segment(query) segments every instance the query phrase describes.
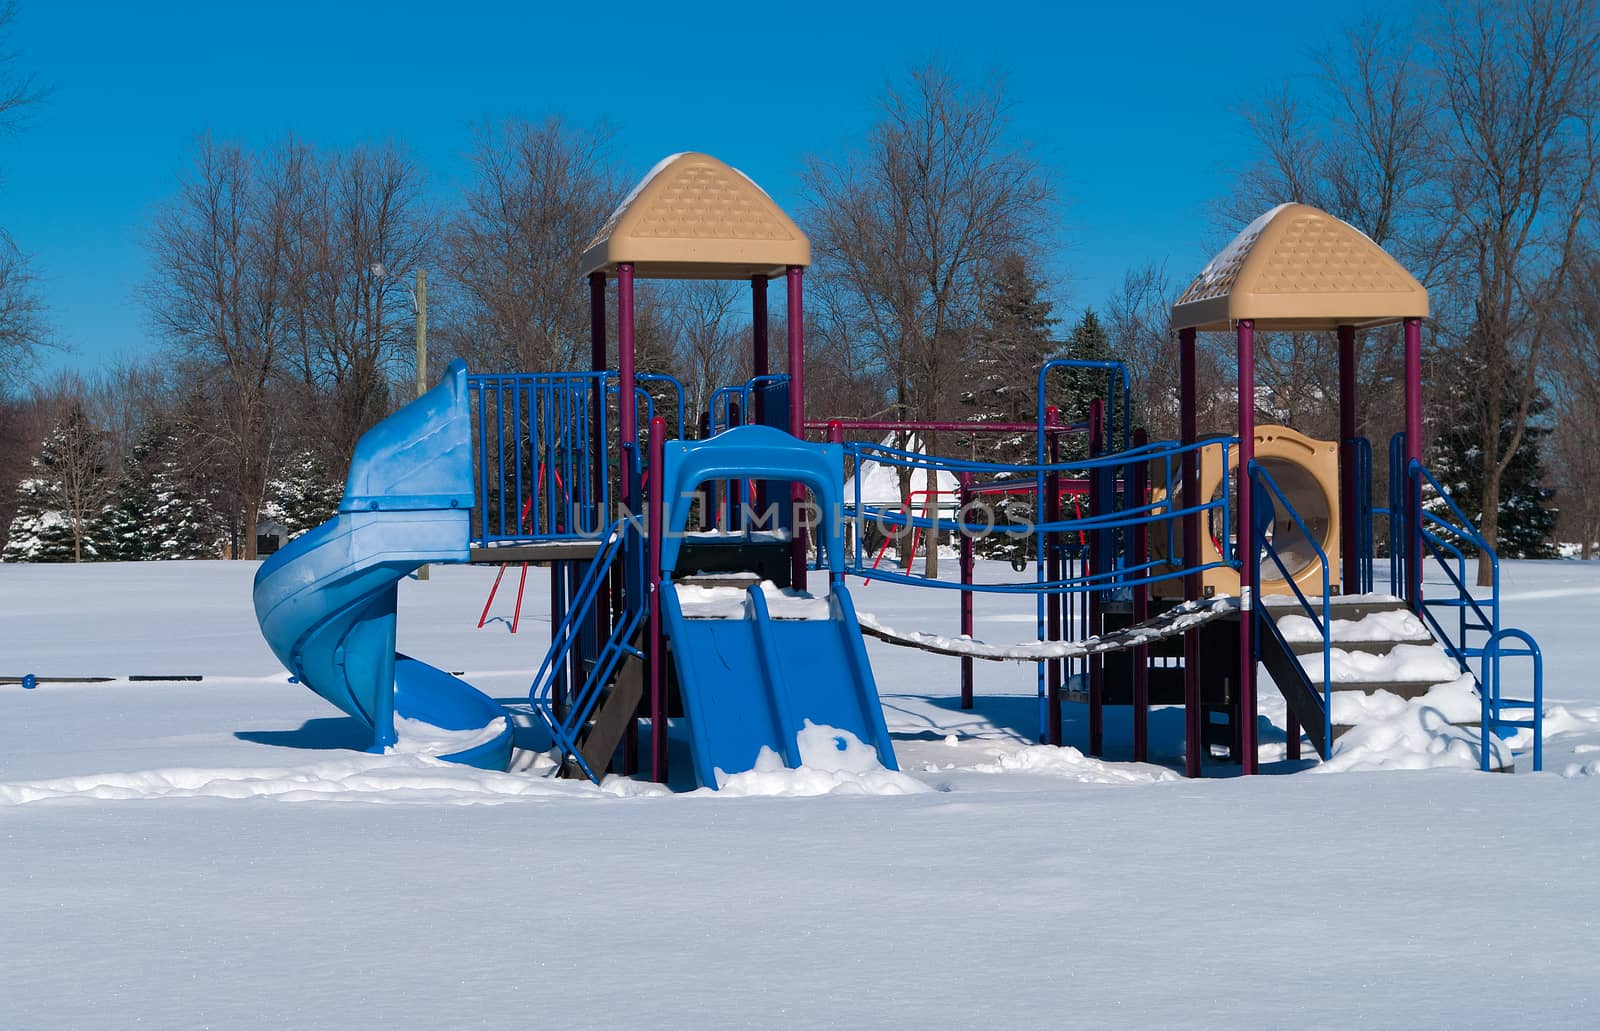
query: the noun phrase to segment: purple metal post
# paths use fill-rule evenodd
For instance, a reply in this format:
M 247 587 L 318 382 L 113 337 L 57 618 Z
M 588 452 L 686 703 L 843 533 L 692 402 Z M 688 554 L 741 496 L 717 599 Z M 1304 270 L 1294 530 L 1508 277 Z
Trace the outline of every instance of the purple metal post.
M 1255 412 L 1254 341 L 1254 320 L 1244 319 L 1237 323 L 1239 452 L 1237 473 L 1238 499 L 1236 527 L 1241 603 L 1239 642 L 1239 725 L 1236 737 L 1239 743 L 1244 775 L 1255 774 L 1257 767 L 1255 724 L 1256 718 L 1256 665 L 1254 649 L 1254 608 L 1261 600 L 1254 597 L 1253 568 L 1258 543 L 1253 522 L 1252 487 L 1250 467 L 1254 459 Z
M 1188 447 L 1182 458 L 1182 508 L 1193 509 L 1200 504 L 1198 478 L 1198 452 L 1192 449 L 1197 439 L 1195 355 L 1196 331 L 1193 327 L 1179 330 L 1180 424 L 1181 443 Z M 1185 775 L 1197 779 L 1201 774 L 1200 654 L 1198 628 L 1185 631 L 1184 640 Z M 1202 594 L 1201 574 L 1193 571 L 1200 563 L 1200 515 L 1192 511 L 1183 517 L 1183 562 L 1187 571 L 1184 580 L 1184 596 L 1190 600 L 1198 599 Z
M 1420 462 L 1422 454 L 1421 339 L 1421 319 L 1408 317 L 1404 322 L 1405 386 L 1405 445 L 1406 469 L 1401 473 L 1407 477 L 1406 493 L 1407 559 L 1407 599 L 1412 609 L 1420 611 L 1422 600 L 1422 564 L 1420 509 L 1420 482 L 1409 471 L 1412 462 Z
M 1341 527 L 1340 542 L 1342 554 L 1341 571 L 1341 593 L 1347 593 L 1357 589 L 1360 582 L 1359 534 L 1355 453 L 1357 394 L 1357 363 L 1355 326 L 1342 324 L 1338 329 L 1339 363 L 1339 450 L 1340 488 L 1339 511 Z
M 553 562 L 550 568 L 550 588 L 551 622 L 552 627 L 559 627 L 564 620 L 566 608 L 564 598 L 562 568 L 565 563 Z M 571 675 L 573 671 L 573 658 L 569 652 L 565 668 L 555 682 L 552 701 L 555 716 L 559 720 L 564 718 L 567 697 L 571 689 Z
M 597 271 L 589 275 L 591 315 L 591 372 L 604 373 L 608 367 L 606 314 L 605 307 L 606 275 Z M 592 443 L 591 466 L 592 477 L 591 497 L 597 500 L 603 495 L 607 466 L 606 443 L 602 436 L 605 393 L 602 384 L 593 390 L 590 398 L 591 418 L 590 439 Z M 598 532 L 609 520 L 609 513 L 596 512 L 600 525 L 590 528 Z
M 960 633 L 970 638 L 974 631 L 973 592 L 967 588 L 973 583 L 974 565 L 974 542 L 971 536 L 965 532 L 960 532 L 960 576 L 964 589 L 960 591 L 959 609 Z M 960 659 L 961 693 L 961 709 L 972 709 L 974 704 L 973 661 L 971 655 L 963 655 Z M 972 473 L 968 471 L 959 472 L 960 494 L 960 505 L 957 518 L 964 523 L 971 498 Z
M 664 447 L 666 428 L 665 419 L 658 416 L 650 421 L 648 448 L 649 504 L 646 585 L 648 600 L 647 630 L 648 640 L 647 665 L 651 727 L 651 774 L 654 781 L 665 784 L 668 776 L 667 751 L 667 717 L 665 701 L 662 639 L 660 613 L 660 564 L 663 535 Z
M 621 491 L 630 516 L 636 514 L 638 499 L 631 494 L 632 475 L 631 460 L 627 445 L 637 442 L 636 408 L 633 391 L 635 378 L 634 299 L 634 267 L 630 262 L 617 265 L 619 349 L 619 385 L 618 400 L 619 418 Z
M 751 279 L 752 321 L 752 377 L 759 377 L 769 375 L 768 304 L 768 278 L 763 275 L 753 275 Z M 758 389 L 753 405 L 753 422 L 764 425 L 764 404 Z
M 827 425 L 827 443 L 842 445 L 844 441 L 843 424 L 838 420 L 831 420 Z M 848 556 L 849 546 L 845 541 L 841 532 L 841 542 Z M 841 504 L 853 504 L 853 499 L 841 499 Z M 839 557 L 849 564 L 844 555 Z M 827 518 L 834 518 L 831 514 Z M 841 518 L 844 514 L 838 513 Z
M 1089 753 L 1094 756 L 1103 756 L 1103 657 L 1095 653 L 1085 659 L 1088 694 L 1088 736 Z M 1100 457 L 1105 449 L 1104 407 L 1101 398 L 1091 400 L 1089 416 L 1090 429 L 1089 450 L 1091 459 Z M 1104 566 L 1107 554 L 1104 530 L 1097 528 L 1090 532 L 1091 546 L 1088 550 L 1087 570 L 1091 575 L 1098 576 L 1109 571 Z M 1100 591 L 1092 586 L 1087 593 L 1085 612 L 1088 625 L 1083 630 L 1084 637 L 1097 636 L 1101 631 L 1100 615 L 1101 605 Z M 1089 516 L 1094 519 L 1102 514 L 1108 501 L 1100 491 L 1101 471 L 1096 468 L 1089 471 Z
M 1132 650 L 1133 680 L 1132 686 L 1133 710 L 1134 761 L 1141 762 L 1148 760 L 1149 683 L 1148 646 L 1138 645 Z M 1138 461 L 1130 471 L 1130 495 L 1133 509 L 1142 509 L 1149 504 L 1148 479 L 1149 475 L 1148 462 Z M 1129 565 L 1136 566 L 1149 561 L 1149 524 L 1141 522 L 1133 526 Z M 1149 616 L 1149 584 L 1141 582 L 1132 587 L 1132 622 L 1141 625 Z M 1134 431 L 1132 446 L 1136 449 L 1144 447 L 1149 439 L 1143 427 Z
M 752 319 L 752 377 L 760 377 L 769 375 L 768 305 L 768 278 L 764 275 L 753 275 L 751 279 Z M 765 399 L 764 394 L 765 384 L 758 386 L 751 401 L 751 418 L 754 424 L 766 425 Z M 765 513 L 767 505 L 767 491 L 766 480 L 756 482 L 753 502 L 756 512 Z
M 803 268 L 795 265 L 786 268 L 787 304 L 787 340 L 789 432 L 798 439 L 804 440 L 804 357 Z M 801 523 L 799 506 L 804 500 L 804 486 L 797 482 L 790 485 L 790 496 L 794 504 L 793 539 L 791 547 L 792 580 L 795 589 L 805 591 L 807 582 L 806 557 L 807 535 Z M 834 518 L 838 514 L 828 513 L 824 518 Z
M 742 528 L 740 506 L 740 500 L 743 490 L 743 480 L 739 478 L 723 481 L 723 488 L 726 500 L 725 516 L 721 528 L 728 531 L 739 532 Z M 743 425 L 742 413 L 737 402 L 732 401 L 728 403 L 728 429 Z
M 638 437 L 635 399 L 633 390 L 635 375 L 634 305 L 634 267 L 629 262 L 617 265 L 618 305 L 619 388 L 618 395 L 621 493 L 625 508 L 630 518 L 638 512 L 639 500 L 633 488 L 634 472 L 628 444 L 636 444 Z M 630 775 L 637 770 L 638 756 L 637 735 L 637 720 L 631 720 L 623 739 L 624 773 Z
M 1062 744 L 1062 658 L 1047 659 L 1047 715 L 1046 742 L 1053 745 Z M 1062 641 L 1063 605 L 1064 594 L 1057 592 L 1045 595 L 1046 611 L 1046 640 Z M 1060 472 L 1052 471 L 1046 475 L 1046 496 L 1039 505 L 1047 523 L 1060 522 Z M 1063 579 L 1060 530 L 1053 530 L 1046 533 L 1046 579 L 1053 582 Z M 1049 442 L 1048 456 L 1051 466 L 1059 463 L 1059 437 L 1052 435 Z M 1046 428 L 1059 425 L 1060 411 L 1055 405 L 1046 408 Z

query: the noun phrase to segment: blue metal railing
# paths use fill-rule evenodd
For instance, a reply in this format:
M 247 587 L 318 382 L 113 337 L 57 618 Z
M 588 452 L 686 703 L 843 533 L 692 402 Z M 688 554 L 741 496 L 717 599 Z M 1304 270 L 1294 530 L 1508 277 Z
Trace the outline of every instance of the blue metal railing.
M 1365 437 L 1354 437 L 1345 441 L 1347 452 L 1351 457 L 1353 468 L 1356 562 L 1356 583 L 1343 585 L 1345 593 L 1369 594 L 1373 592 L 1375 581 L 1375 521 L 1378 516 L 1390 516 L 1390 508 L 1373 506 L 1373 456 L 1371 442 Z
M 1388 535 L 1390 566 L 1390 593 L 1396 597 L 1406 597 L 1409 581 L 1407 573 L 1411 558 L 1409 516 L 1410 507 L 1407 502 L 1407 488 L 1410 478 L 1406 470 L 1406 434 L 1400 431 L 1391 437 L 1388 447 Z
M 1464 672 L 1470 672 L 1469 659 L 1481 656 L 1482 646 L 1472 646 L 1470 635 L 1476 633 L 1492 636 L 1499 628 L 1500 563 L 1496 551 L 1477 530 L 1436 479 L 1420 462 L 1412 461 L 1407 467 L 1411 488 L 1420 491 L 1425 486 L 1431 489 L 1443 512 L 1423 507 L 1416 530 L 1427 557 L 1432 557 L 1454 590 L 1454 596 L 1421 599 L 1416 612 L 1428 623 Z M 1480 559 L 1490 562 L 1491 580 L 1487 597 L 1479 598 L 1469 587 L 1467 565 L 1469 559 L 1465 547 L 1476 551 Z M 1454 610 L 1457 616 L 1453 635 L 1434 611 Z
M 755 422 L 754 410 L 757 393 L 778 384 L 786 384 L 789 379 L 788 374 L 766 374 L 754 377 L 744 383 L 720 387 L 713 392 L 707 406 L 710 415 L 709 432 L 714 435 L 737 425 L 748 424 Z
M 610 483 L 592 476 L 594 450 L 605 446 L 611 418 L 606 405 L 596 403 L 605 373 L 470 374 L 467 381 L 474 440 L 475 503 L 470 532 L 472 545 L 539 539 L 592 538 L 601 532 L 610 503 Z
M 1480 681 L 1481 717 L 1480 729 L 1481 737 L 1480 749 L 1481 767 L 1485 772 L 1491 769 L 1491 748 L 1494 740 L 1504 728 L 1527 728 L 1533 731 L 1533 771 L 1542 771 L 1542 698 L 1543 680 L 1542 653 L 1535 640 L 1526 632 L 1519 629 L 1509 628 L 1496 631 L 1484 645 Z M 1531 657 L 1533 674 L 1531 700 L 1506 699 L 1501 693 L 1500 659 L 1507 656 Z M 1502 647 L 1502 642 L 1509 639 L 1520 641 L 1524 647 L 1508 650 Z M 1510 717 L 1503 714 L 1508 710 L 1530 710 L 1529 717 Z
M 1501 565 L 1496 550 L 1478 530 L 1425 465 L 1413 460 L 1407 465 L 1406 487 L 1420 498 L 1424 489 L 1432 490 L 1431 506 L 1421 508 L 1416 532 L 1424 552 L 1443 573 L 1454 595 L 1419 599 L 1414 608 L 1458 664 L 1462 673 L 1475 676 L 1482 705 L 1482 741 L 1480 761 L 1484 770 L 1491 768 L 1491 737 L 1502 728 L 1526 727 L 1533 731 L 1534 769 L 1542 769 L 1542 655 L 1536 642 L 1526 631 L 1500 626 Z M 1517 656 L 1533 659 L 1533 698 L 1529 702 L 1501 697 L 1501 658 Z M 1468 562 L 1472 558 L 1490 563 L 1491 579 L 1488 596 L 1478 597 L 1469 585 Z M 1453 634 L 1435 610 L 1455 611 Z M 1506 709 L 1533 709 L 1526 719 L 1503 716 Z M 1485 634 L 1482 645 L 1472 644 L 1472 634 Z M 1521 641 L 1523 648 L 1506 648 L 1506 640 Z M 1480 659 L 1479 673 L 1473 674 L 1471 659 Z
M 476 374 L 468 376 L 474 461 L 475 503 L 470 522 L 471 546 L 596 538 L 603 533 L 613 513 L 613 489 L 610 474 L 596 476 L 596 469 L 608 470 L 612 463 L 596 459 L 609 453 L 618 420 L 613 405 L 621 391 L 616 372 Z M 655 413 L 655 398 L 639 384 L 663 383 L 673 388 L 678 431 L 681 437 L 685 410 L 682 384 L 673 376 L 638 372 L 633 394 L 638 432 L 643 435 Z
M 534 710 L 549 731 L 556 747 L 594 782 L 600 779 L 584 757 L 578 744 L 581 731 L 598 706 L 608 685 L 626 657 L 643 657 L 633 643 L 646 611 L 641 590 L 624 591 L 625 608 L 597 653 L 585 677 L 563 707 L 557 704 L 558 686 L 568 681 L 567 672 L 586 629 L 594 617 L 594 609 L 601 585 L 619 559 L 627 563 L 628 580 L 643 582 L 644 551 L 635 521 L 617 520 L 608 527 L 601 549 L 590 562 L 573 596 L 575 603 L 552 630 L 552 643 L 530 686 L 529 699 Z
M 1001 524 L 1003 532 L 1036 539 L 1036 556 L 1042 555 L 1050 535 L 1071 539 L 1099 532 L 1125 530 L 1141 524 L 1164 524 L 1168 543 L 1165 558 L 1121 557 L 1116 563 L 1102 559 L 1102 569 L 1057 580 L 1047 580 L 1041 563 L 1032 582 L 965 585 L 953 580 L 931 580 L 871 568 L 864 531 L 869 523 L 887 535 L 915 530 L 983 535 L 996 531 L 998 524 L 957 513 L 954 517 L 910 511 L 868 502 L 862 496 L 862 476 L 855 477 L 853 497 L 846 499 L 846 517 L 854 520 L 854 541 L 848 557 L 849 573 L 873 579 L 989 593 L 1072 593 L 1152 583 L 1238 563 L 1230 557 L 1232 490 L 1224 490 L 1207 503 L 1177 507 L 1179 471 L 1183 454 L 1210 446 L 1232 447 L 1232 439 L 1214 439 L 1187 445 L 1161 441 L 1124 452 L 1079 461 L 1038 466 L 1005 464 L 927 456 L 882 444 L 848 442 L 842 446 L 859 471 L 868 462 L 888 468 L 909 470 L 914 484 L 924 483 L 927 470 L 950 474 L 970 473 L 985 480 L 1011 484 L 1037 483 L 1039 473 L 1075 473 L 1098 478 L 1098 490 L 1120 496 L 1127 481 L 1114 478 L 1114 471 L 1137 462 L 1161 462 L 1167 492 L 1159 501 L 1107 505 L 1107 512 L 1064 519 Z M 1221 513 L 1223 560 L 1207 564 L 1184 565 L 1178 554 L 1176 527 L 1186 515 L 1204 516 L 1211 512 Z
M 637 386 L 641 383 L 663 383 L 672 388 L 674 393 L 676 425 L 676 436 L 680 439 L 685 439 L 686 419 L 685 387 L 677 377 L 663 373 L 636 372 L 634 377 L 636 386 L 636 399 L 646 403 L 646 416 L 640 431 L 642 433 L 650 420 L 655 416 L 655 405 L 653 396 L 646 390 Z M 618 372 L 607 372 L 608 379 L 615 380 L 620 376 Z M 608 388 L 615 394 L 618 386 L 613 382 Z
M 1323 740 L 1326 749 L 1332 746 L 1332 712 L 1330 566 L 1326 553 L 1270 474 L 1259 462 L 1251 461 L 1249 471 L 1258 548 L 1252 557 L 1253 581 L 1259 593 L 1263 555 L 1269 557 L 1279 570 L 1283 581 L 1289 585 L 1303 613 L 1312 621 L 1322 639 L 1322 694 Z M 1304 540 L 1311 544 L 1320 563 L 1321 585 L 1320 611 L 1306 596 L 1296 580 L 1296 574 L 1286 566 L 1267 532 L 1276 522 L 1275 508 L 1288 515 Z M 1259 596 L 1252 607 L 1258 647 L 1261 632 L 1272 633 L 1279 641 L 1287 655 L 1296 654 L 1283 637 L 1276 620 L 1266 618 L 1266 610 Z

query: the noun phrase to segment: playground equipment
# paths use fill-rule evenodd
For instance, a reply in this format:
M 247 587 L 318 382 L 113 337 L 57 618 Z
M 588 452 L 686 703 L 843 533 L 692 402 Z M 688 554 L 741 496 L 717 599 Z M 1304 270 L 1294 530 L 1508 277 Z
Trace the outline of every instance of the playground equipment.
M 668 779 L 668 719 L 685 723 L 696 781 L 712 787 L 770 755 L 792 766 L 808 761 L 807 748 L 869 746 L 887 768 L 896 764 L 862 635 L 961 657 L 963 704 L 972 704 L 974 658 L 1037 664 L 1041 741 L 1061 742 L 1064 700 L 1087 703 L 1090 752 L 1103 753 L 1103 706 L 1132 705 L 1135 759 L 1146 758 L 1150 705 L 1184 705 L 1186 773 L 1197 777 L 1208 748 L 1255 771 L 1256 665 L 1264 661 L 1290 706 L 1289 755 L 1298 756 L 1300 723 L 1324 757 L 1334 742 L 1335 647 L 1392 648 L 1397 642 L 1350 640 L 1365 615 L 1404 608 L 1480 687 L 1483 765 L 1505 766 L 1507 732 L 1531 728 L 1538 767 L 1541 658 L 1531 637 L 1500 625 L 1497 589 L 1480 597 L 1467 586 L 1465 558 L 1488 547 L 1420 463 L 1420 328 L 1427 292 L 1368 238 L 1317 209 L 1285 204 L 1252 223 L 1191 284 L 1172 311 L 1180 354 L 1180 440 L 1151 442 L 1132 425 L 1128 378 L 1120 363 L 1049 361 L 1039 372 L 1036 422 L 1007 425 L 805 420 L 803 278 L 810 247 L 802 233 L 752 181 L 705 154 L 677 154 L 660 163 L 614 213 L 582 256 L 592 302 L 589 371 L 469 375 L 458 362 L 442 384 L 362 438 L 337 518 L 293 542 L 261 567 L 254 597 L 265 637 L 288 668 L 314 690 L 373 728 L 374 748 L 393 744 L 396 713 L 469 734 L 455 760 L 503 766 L 511 741 L 509 710 L 458 679 L 394 652 L 395 583 L 420 563 L 549 564 L 553 638 L 528 690 L 531 711 L 573 778 L 637 772 L 646 725 L 651 778 Z M 674 435 L 654 406 L 671 378 L 635 372 L 633 295 L 637 278 L 741 279 L 751 284 L 753 379 L 717 391 L 698 441 L 686 440 L 681 387 Z M 1336 331 L 1341 352 L 1340 440 L 1333 444 L 1255 423 L 1255 330 Z M 1037 640 L 1007 647 L 895 633 L 855 610 L 847 575 L 953 592 L 967 635 L 977 594 L 1024 593 L 1036 601 Z M 1371 503 L 1371 446 L 1354 435 L 1356 332 L 1397 323 L 1404 327 L 1407 427 L 1390 445 L 1390 497 L 1381 509 Z M 1194 350 L 1199 331 L 1236 333 L 1240 399 L 1238 436 L 1203 441 L 1196 436 Z M 1030 522 L 1002 528 L 1030 547 L 1034 576 L 1000 584 L 974 582 L 973 536 L 994 531 L 970 506 L 993 495 L 1033 497 Z M 876 567 L 862 529 L 870 522 L 902 533 L 958 534 L 962 553 L 953 580 Z M 1010 465 L 927 455 L 881 442 L 884 431 L 1033 434 L 1036 461 Z M 885 505 L 845 477 L 874 463 L 916 483 L 956 484 L 958 506 Z M 1070 367 L 1104 373 L 1107 387 L 1084 422 L 1066 426 L 1045 402 L 1052 375 Z M 787 371 L 768 369 L 767 287 L 780 276 L 787 286 Z M 1377 518 L 1387 519 L 1393 598 L 1372 596 Z M 1502 658 L 1532 659 L 1533 699 L 1503 695 Z M 805 598 L 812 533 L 829 596 L 797 613 L 783 589 Z M 1423 693 L 1436 682 L 1340 683 L 1339 688 Z M 614 295 L 618 368 L 608 370 L 607 303 Z M 1063 460 L 1061 442 L 1082 434 L 1088 457 Z M 1449 589 L 1423 596 L 1424 560 Z M 707 594 L 732 600 L 708 613 L 688 601 Z M 1298 632 L 1286 616 L 1305 617 L 1316 634 Z M 802 518 L 812 500 L 821 522 Z
M 377 751 L 396 743 L 395 714 L 456 731 L 489 730 L 490 736 L 444 758 L 476 766 L 504 769 L 510 757 L 513 728 L 504 708 L 463 681 L 395 651 L 397 584 L 422 564 L 468 561 L 468 511 L 472 506 L 471 441 L 467 419 L 465 366 L 458 361 L 449 368 L 442 383 L 367 433 L 357 445 L 337 516 L 289 543 L 264 562 L 255 579 L 253 601 L 264 638 L 286 668 L 305 685 L 373 730 L 373 746 Z
M 1338 593 L 1341 564 L 1339 458 L 1337 442 L 1311 439 L 1285 426 L 1266 425 L 1255 428 L 1255 461 L 1268 471 L 1285 492 L 1290 505 L 1267 530 L 1275 550 L 1290 572 L 1289 578 L 1302 590 L 1320 589 L 1321 556 L 1326 556 L 1331 574 L 1330 589 Z M 1240 594 L 1240 572 L 1223 561 L 1223 540 L 1227 536 L 1231 551 L 1233 528 L 1223 524 L 1220 511 L 1214 511 L 1200 539 L 1200 560 L 1210 568 L 1201 576 L 1201 592 L 1205 596 Z M 1199 497 L 1217 500 L 1226 485 L 1238 482 L 1238 457 L 1228 441 L 1206 445 L 1200 452 Z M 1260 585 L 1262 594 L 1289 594 L 1292 590 L 1275 565 L 1265 570 Z M 1155 586 L 1157 596 L 1182 597 L 1182 583 L 1168 579 Z M 1157 537 L 1152 543 L 1153 551 L 1165 554 L 1165 537 Z M 1303 535 L 1289 512 L 1297 513 L 1311 534 Z M 1152 499 L 1164 498 L 1165 488 L 1154 488 Z M 1172 553 L 1181 562 L 1181 544 Z

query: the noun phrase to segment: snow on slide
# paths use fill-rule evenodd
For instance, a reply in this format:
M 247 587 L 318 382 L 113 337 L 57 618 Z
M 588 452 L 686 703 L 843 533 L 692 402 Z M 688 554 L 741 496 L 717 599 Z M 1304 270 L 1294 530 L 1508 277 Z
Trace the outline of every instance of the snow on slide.
M 395 714 L 453 732 L 482 732 L 442 758 L 482 768 L 505 770 L 510 758 L 513 732 L 507 712 L 496 702 L 446 672 L 395 651 L 397 583 L 423 564 L 468 561 L 468 513 L 473 501 L 470 434 L 465 364 L 454 362 L 439 385 L 369 431 L 357 445 L 337 516 L 291 542 L 263 563 L 254 581 L 253 600 L 262 635 L 279 659 L 307 687 L 373 729 L 373 751 L 396 744 Z
M 739 618 L 732 618 L 724 596 L 668 582 L 662 584 L 662 614 L 688 719 L 697 781 L 704 787 L 720 787 L 738 793 L 817 794 L 843 790 L 876 793 L 900 793 L 917 790 L 916 783 L 901 777 L 848 590 L 836 583 L 827 599 L 783 598 L 779 610 L 803 618 L 775 618 L 768 601 L 769 591 L 755 584 L 745 593 Z M 799 776 L 782 774 L 786 770 L 807 771 Z

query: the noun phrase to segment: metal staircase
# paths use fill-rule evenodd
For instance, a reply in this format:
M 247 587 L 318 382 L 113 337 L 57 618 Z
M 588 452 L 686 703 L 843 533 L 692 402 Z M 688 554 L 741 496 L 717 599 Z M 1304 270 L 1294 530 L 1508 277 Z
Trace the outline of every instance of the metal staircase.
M 623 597 L 631 600 L 613 620 L 609 634 L 592 657 L 582 654 L 586 629 L 594 625 L 596 600 L 603 594 L 601 588 L 617 563 L 643 583 L 644 543 L 636 525 L 619 519 L 608 527 L 599 550 L 591 560 L 574 592 L 575 603 L 553 629 L 551 645 L 533 680 L 529 697 L 534 710 L 548 730 L 562 757 L 562 776 L 598 782 L 639 707 L 644 687 L 644 654 L 639 644 L 646 610 L 641 591 L 625 591 Z M 561 688 L 576 680 L 577 686 L 568 697 Z M 569 676 L 569 669 L 581 672 L 581 679 Z
M 1442 568 L 1453 593 L 1412 601 L 1371 595 L 1329 596 L 1330 562 L 1267 470 L 1255 463 L 1250 470 L 1260 548 L 1255 557 L 1255 583 L 1259 584 L 1264 560 L 1275 564 L 1294 595 L 1278 604 L 1255 604 L 1259 657 L 1320 756 L 1328 759 L 1335 739 L 1350 727 L 1333 722 L 1334 650 L 1388 657 L 1397 647 L 1434 647 L 1453 660 L 1460 674 L 1452 679 L 1339 679 L 1338 690 L 1368 693 L 1381 690 L 1409 699 L 1423 696 L 1436 687 L 1470 674 L 1480 699 L 1480 765 L 1485 771 L 1496 767 L 1497 743 L 1523 727 L 1533 731 L 1533 769 L 1542 769 L 1542 659 L 1537 645 L 1527 632 L 1499 626 L 1499 559 L 1431 474 L 1414 461 L 1398 487 L 1391 477 L 1390 495 L 1392 584 L 1397 587 L 1410 582 L 1404 567 L 1408 529 L 1419 536 L 1424 554 Z M 1290 519 L 1315 549 L 1321 566 L 1322 597 L 1307 597 L 1295 582 L 1267 533 L 1275 520 Z M 1421 624 L 1413 635 L 1396 640 L 1388 633 L 1365 637 L 1359 632 L 1365 618 L 1387 611 L 1414 611 Z M 1501 657 L 1529 657 L 1533 664 L 1532 699 L 1502 697 Z M 1467 586 L 1467 551 L 1482 551 L 1495 571 L 1490 594 L 1477 598 Z M 1418 527 L 1405 527 L 1405 487 L 1418 491 L 1427 486 L 1438 500 L 1423 510 Z M 1316 636 L 1286 632 L 1285 618 L 1291 616 L 1308 618 Z M 1320 677 L 1313 675 L 1318 663 L 1306 657 L 1320 655 Z M 1362 539 L 1364 547 L 1371 543 L 1370 531 Z

